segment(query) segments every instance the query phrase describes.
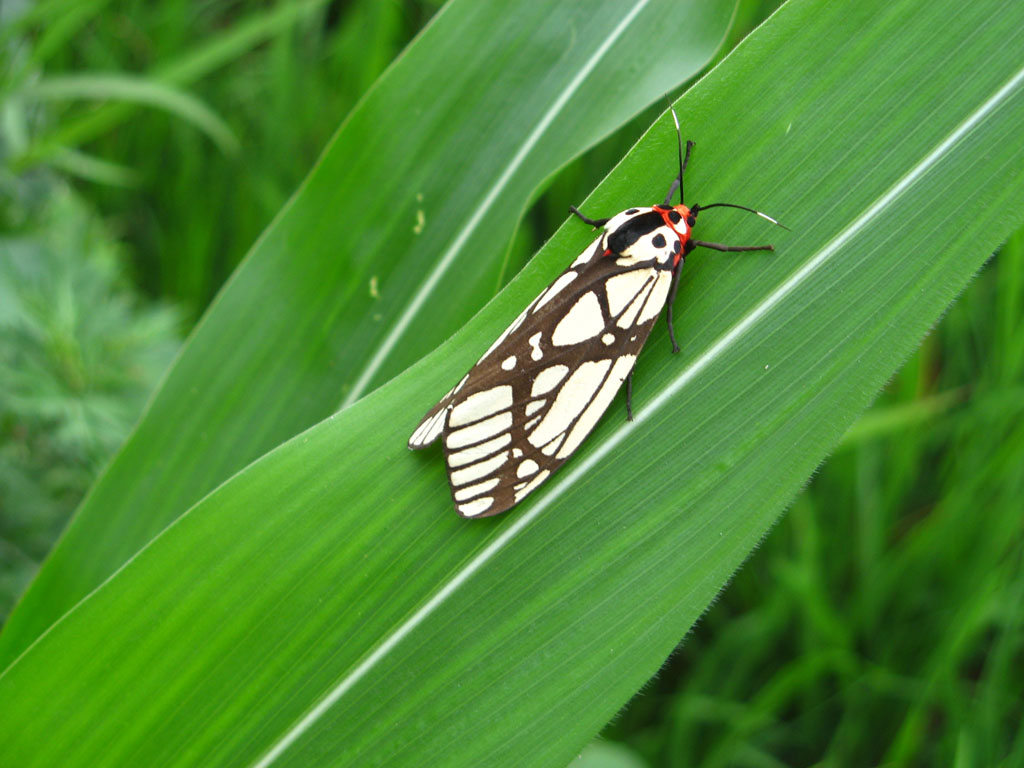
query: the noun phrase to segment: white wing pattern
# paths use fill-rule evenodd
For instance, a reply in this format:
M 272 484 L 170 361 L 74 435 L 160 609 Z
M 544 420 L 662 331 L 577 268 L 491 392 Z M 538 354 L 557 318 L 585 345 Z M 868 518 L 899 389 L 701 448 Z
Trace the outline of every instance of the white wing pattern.
M 517 317 L 460 382 L 427 413 L 409 440 L 409 448 L 421 449 L 442 435 L 449 479 L 456 511 L 463 517 L 482 517 L 502 513 L 521 501 L 549 477 L 580 446 L 631 372 L 638 354 L 671 292 L 689 242 L 688 211 L 680 207 L 633 208 L 603 223 L 605 229 L 583 254 Z

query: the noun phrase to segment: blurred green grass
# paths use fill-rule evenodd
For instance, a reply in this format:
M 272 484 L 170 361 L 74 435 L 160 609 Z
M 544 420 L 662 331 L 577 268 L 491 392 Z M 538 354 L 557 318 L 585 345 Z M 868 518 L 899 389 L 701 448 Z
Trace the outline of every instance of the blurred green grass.
M 188 80 L 188 91 L 213 109 L 232 130 L 244 149 L 239 155 L 224 154 L 187 123 L 156 110 L 131 109 L 129 119 L 97 120 L 95 102 L 71 101 L 54 107 L 53 122 L 38 133 L 37 146 L 54 135 L 96 135 L 87 144 L 88 153 L 132 170 L 140 179 L 138 187 L 89 186 L 88 197 L 134 247 L 134 275 L 146 293 L 178 300 L 195 320 L 250 246 L 302 180 L 342 118 L 442 3 L 437 2 L 315 1 L 211 3 L 171 0 L 161 2 L 92 0 L 84 4 L 51 0 L 37 5 L 37 22 L 28 26 L 27 37 L 36 43 L 32 60 L 49 76 L 85 72 L 137 73 L 158 83 Z M 233 39 L 240 29 L 260 25 L 261 31 L 241 42 Z M 17 165 L 35 154 L 36 146 L 11 160 Z M 64 46 L 52 41 L 59 34 L 68 35 Z M 49 24 L 53 17 L 63 17 L 65 25 Z
M 605 737 L 628 745 L 652 766 L 899 765 L 1024 765 L 1024 731 L 1020 729 L 1024 672 L 1024 584 L 1021 515 L 1024 496 L 1024 233 L 1018 233 L 999 252 L 825 465 L 661 673 L 606 730 Z M 192 126 L 164 112 L 135 108 L 75 149 L 132 172 L 130 187 L 77 181 L 75 190 L 128 246 L 127 269 L 142 293 L 177 304 L 194 319 L 306 173 L 340 120 L 438 7 L 439 2 L 223 3 L 165 0 L 159 3 L 50 0 L 37 5 L 36 20 L 19 27 L 17 51 L 6 34 L 7 71 L 151 73 L 229 35 L 237 26 L 290 5 L 309 5 L 189 84 L 189 90 L 225 121 L 244 147 L 239 155 L 225 154 Z M 642 116 L 560 173 L 528 213 L 513 246 L 509 273 L 517 269 L 630 144 L 651 116 Z M 45 136 L 90 119 L 97 108 L 89 102 L 69 102 L 32 117 L 33 136 Z M 23 167 L 10 142 L 3 155 L 8 185 L 42 173 L 45 158 Z M 773 3 L 743 2 L 732 43 L 770 12 Z M 61 500 L 68 512 L 77 500 Z

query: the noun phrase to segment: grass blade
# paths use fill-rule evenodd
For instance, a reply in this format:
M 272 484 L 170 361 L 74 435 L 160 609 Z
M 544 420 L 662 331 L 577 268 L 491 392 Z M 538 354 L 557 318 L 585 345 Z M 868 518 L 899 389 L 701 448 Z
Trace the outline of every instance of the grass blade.
M 162 109 L 193 125 L 204 133 L 226 154 L 235 154 L 239 149 L 239 143 L 228 125 L 209 107 L 196 97 L 175 87 L 150 79 L 115 73 L 90 73 L 49 77 L 22 88 L 19 94 L 22 98 L 33 100 L 60 100 L 85 99 L 130 102 Z

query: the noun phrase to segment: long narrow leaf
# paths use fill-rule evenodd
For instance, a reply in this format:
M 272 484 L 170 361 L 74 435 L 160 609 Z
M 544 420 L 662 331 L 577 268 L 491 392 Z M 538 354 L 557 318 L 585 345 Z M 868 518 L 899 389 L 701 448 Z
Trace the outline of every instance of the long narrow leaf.
M 192 124 L 207 135 L 225 153 L 237 153 L 239 146 L 238 141 L 228 125 L 206 104 L 194 96 L 178 88 L 150 79 L 119 73 L 78 73 L 74 74 L 45 78 L 23 88 L 18 94 L 22 99 L 37 100 L 55 100 L 88 99 L 129 102 L 163 109 Z

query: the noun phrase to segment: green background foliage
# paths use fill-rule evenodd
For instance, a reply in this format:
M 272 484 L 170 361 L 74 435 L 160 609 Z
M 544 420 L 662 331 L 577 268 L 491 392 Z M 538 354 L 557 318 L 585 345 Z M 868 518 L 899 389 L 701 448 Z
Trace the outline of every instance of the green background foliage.
M 824 453 L 1020 217 L 1020 95 L 941 161 L 939 177 L 913 187 L 729 363 L 628 435 L 612 411 L 576 463 L 619 441 L 627 447 L 574 480 L 536 521 L 399 649 L 283 759 L 414 764 L 426 754 L 455 763 L 561 764 L 649 678 Z M 177 343 L 173 312 L 135 296 L 127 281 L 194 317 L 300 181 L 342 118 L 436 8 L 427 4 L 309 2 L 215 8 L 183 3 L 50 2 L 3 27 L 13 77 L 5 96 L 1 361 L 3 378 L 0 512 L 8 606 L 94 473 L 122 438 Z M 1021 512 L 1024 237 L 1012 236 L 862 417 L 679 650 L 604 733 L 631 751 L 589 749 L 579 765 L 988 764 L 1021 762 Z M 410 456 L 399 447 L 414 420 L 589 236 L 571 225 L 486 310 L 423 365 L 249 468 L 179 521 L 0 677 L 1 739 L 40 761 L 106 759 L 243 764 L 252 760 L 482 549 L 526 519 L 522 513 L 471 527 L 453 518 L 437 456 Z M 463 224 L 507 160 L 544 111 L 509 116 L 510 90 L 463 98 L 467 118 L 398 141 L 351 181 L 369 189 L 357 204 L 373 223 L 398 209 L 391 242 L 344 208 L 345 130 L 418 114 L 407 79 L 430 63 L 423 41 L 397 65 L 362 103 L 206 318 L 124 452 L 115 460 L 0 640 L 6 662 L 162 528 L 237 469 L 339 406 L 380 343 L 379 318 L 399 315 L 452 234 L 416 253 L 418 194 L 448 145 L 486 147 L 497 167 L 449 194 L 450 212 L 425 209 L 426 227 Z M 638 372 L 640 413 L 732 324 L 857 216 L 1012 74 L 1021 25 L 1012 4 L 856 4 L 856 12 L 805 1 L 785 10 L 680 103 L 688 135 L 699 141 L 689 193 L 760 204 L 783 217 L 794 235 L 773 233 L 778 255 L 740 260 L 706 254 L 688 264 L 676 322 L 685 351 L 671 359 L 663 330 L 653 337 Z M 655 106 L 552 179 L 552 170 L 651 102 L 714 53 L 730 8 L 688 44 L 673 74 L 653 78 L 611 118 L 599 86 L 638 79 L 636 60 L 617 61 L 566 114 L 566 128 L 492 216 L 502 223 L 472 240 L 471 265 L 416 317 L 422 326 L 365 387 L 385 381 L 452 333 L 496 292 L 661 110 Z M 662 196 L 673 138 L 664 119 L 586 203 L 593 216 Z M 302 295 L 307 329 L 290 357 L 264 332 L 245 342 L 254 318 L 292 332 L 275 300 L 283 272 L 268 271 L 260 249 L 299 260 L 297 278 L 323 283 L 322 308 Z M 738 243 L 762 239 L 762 226 L 708 213 L 701 236 Z M 726 49 L 770 10 L 741 3 Z M 668 70 L 677 51 L 667 41 L 644 52 Z M 104 104 L 56 102 L 78 87 L 83 98 L 106 86 Z M 354 229 L 377 250 L 345 252 L 343 236 Z M 234 367 L 227 348 L 250 349 L 255 370 Z M 362 347 L 330 343 L 331 333 L 358 336 Z M 269 358 L 279 367 L 255 396 Z M 576 22 L 607 26 L 612 13 Z

